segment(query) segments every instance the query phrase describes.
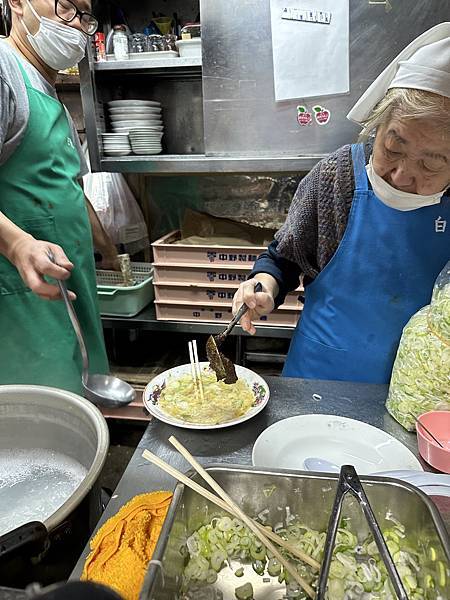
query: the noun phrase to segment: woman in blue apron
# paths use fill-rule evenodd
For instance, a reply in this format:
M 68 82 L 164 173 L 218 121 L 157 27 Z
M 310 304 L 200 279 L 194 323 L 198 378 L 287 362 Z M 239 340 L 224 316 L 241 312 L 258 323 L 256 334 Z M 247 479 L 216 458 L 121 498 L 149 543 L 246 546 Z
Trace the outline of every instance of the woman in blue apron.
M 287 292 L 297 288 L 302 278 L 304 285 L 304 310 L 294 334 L 283 372 L 284 376 L 377 383 L 388 383 L 403 328 L 413 314 L 430 301 L 434 281 L 450 256 L 450 198 L 446 193 L 450 180 L 450 23 L 443 23 L 426 32 L 408 46 L 369 88 L 349 114 L 349 118 L 363 125 L 365 135 L 375 132 L 374 142 L 345 146 L 320 163 L 302 180 L 294 198 L 287 220 L 268 249 L 256 262 L 250 280 L 242 284 L 234 299 L 234 311 L 244 302 L 251 308 L 240 322 L 245 331 L 255 332 L 251 321 L 261 318 L 283 302 Z M 255 279 L 263 284 L 263 292 L 254 293 Z

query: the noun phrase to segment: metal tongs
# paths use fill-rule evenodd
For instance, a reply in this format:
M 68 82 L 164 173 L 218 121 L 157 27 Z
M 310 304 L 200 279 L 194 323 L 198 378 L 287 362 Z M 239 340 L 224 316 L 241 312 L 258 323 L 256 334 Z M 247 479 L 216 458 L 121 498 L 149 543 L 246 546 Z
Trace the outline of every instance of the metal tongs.
M 233 362 L 229 359 L 221 352 L 220 348 L 229 334 L 242 317 L 247 311 L 250 308 L 244 303 L 224 331 L 219 334 L 209 336 L 206 345 L 206 352 L 211 368 L 216 374 L 218 381 L 222 380 L 227 384 L 233 384 L 238 380 Z M 262 284 L 258 281 L 254 288 L 255 293 L 262 291 Z
M 343 501 L 347 493 L 351 493 L 357 500 L 365 516 L 393 586 L 396 595 L 399 600 L 409 600 L 406 592 L 373 511 L 354 467 L 350 465 L 345 465 L 341 467 L 337 490 L 328 526 L 324 556 L 319 578 L 316 600 L 324 600 L 335 541 L 340 519 Z

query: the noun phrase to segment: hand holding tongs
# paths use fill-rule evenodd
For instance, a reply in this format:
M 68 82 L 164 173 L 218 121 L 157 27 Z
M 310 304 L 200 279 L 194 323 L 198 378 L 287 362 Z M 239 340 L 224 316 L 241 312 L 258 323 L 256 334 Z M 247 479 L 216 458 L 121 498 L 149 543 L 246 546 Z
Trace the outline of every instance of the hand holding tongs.
M 244 302 L 236 314 L 232 319 L 224 331 L 214 336 L 217 346 L 221 345 L 232 330 L 239 322 L 244 314 L 250 309 Z M 261 283 L 257 282 L 254 288 L 254 293 L 258 293 L 264 290 Z
M 345 465 L 341 467 L 337 490 L 328 526 L 324 556 L 319 578 L 316 600 L 324 600 L 335 541 L 340 520 L 342 505 L 345 495 L 349 492 L 357 499 L 365 516 L 392 583 L 396 595 L 399 600 L 409 600 L 404 587 L 375 516 L 354 467 L 349 465 Z
M 206 353 L 212 369 L 216 374 L 218 381 L 222 380 L 227 384 L 232 384 L 236 382 L 238 378 L 235 369 L 234 365 L 231 360 L 226 357 L 220 350 L 220 348 L 229 334 L 242 317 L 250 308 L 244 303 L 224 331 L 216 335 L 209 336 L 206 345 Z M 262 284 L 258 281 L 254 288 L 255 293 L 262 291 Z

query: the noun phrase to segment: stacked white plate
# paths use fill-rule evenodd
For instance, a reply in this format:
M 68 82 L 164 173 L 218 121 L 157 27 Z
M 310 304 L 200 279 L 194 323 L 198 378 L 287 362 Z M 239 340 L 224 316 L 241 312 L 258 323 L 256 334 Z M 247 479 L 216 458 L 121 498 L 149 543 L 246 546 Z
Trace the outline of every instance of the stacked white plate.
M 161 140 L 163 132 L 150 127 L 139 127 L 141 128 L 130 129 L 129 134 L 129 138 L 131 143 L 131 147 L 134 153 L 139 155 L 158 154 L 162 152 Z
M 111 156 L 123 156 L 131 154 L 132 148 L 131 150 L 130 141 L 127 133 L 103 133 L 102 137 L 104 153 Z
M 154 127 L 161 131 L 163 130 L 163 126 L 161 114 L 161 103 L 149 100 L 116 100 L 108 103 L 109 113 L 112 129 L 115 133 L 128 133 L 130 129 L 144 127 Z

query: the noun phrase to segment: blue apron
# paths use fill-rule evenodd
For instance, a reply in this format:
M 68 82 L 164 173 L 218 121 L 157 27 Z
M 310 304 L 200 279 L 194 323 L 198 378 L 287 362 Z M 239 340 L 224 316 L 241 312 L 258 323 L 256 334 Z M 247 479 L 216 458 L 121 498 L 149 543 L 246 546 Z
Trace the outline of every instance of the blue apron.
M 443 197 L 439 204 L 410 211 L 400 211 L 383 204 L 369 187 L 365 166 L 364 146 L 357 144 L 352 146 L 355 183 L 355 190 L 346 231 L 337 251 L 324 269 L 305 290 L 305 304 L 301 319 L 295 330 L 283 372 L 284 376 L 316 379 L 352 381 L 375 383 L 388 383 L 403 328 L 413 314 L 430 302 L 434 281 L 450 257 L 450 197 Z

